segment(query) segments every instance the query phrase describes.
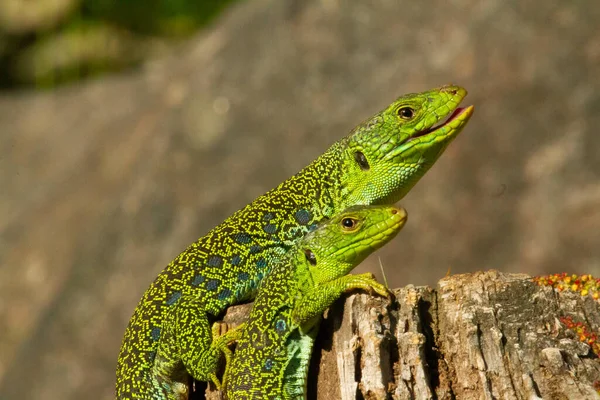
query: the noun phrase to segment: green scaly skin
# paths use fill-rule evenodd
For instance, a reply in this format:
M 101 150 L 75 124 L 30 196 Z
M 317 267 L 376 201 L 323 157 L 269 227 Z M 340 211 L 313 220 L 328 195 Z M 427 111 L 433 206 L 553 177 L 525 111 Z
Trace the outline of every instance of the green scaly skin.
M 319 222 L 355 205 L 393 204 L 405 195 L 433 164 L 467 123 L 474 108 L 456 109 L 467 92 L 458 86 L 446 86 L 434 90 L 400 97 L 384 110 L 360 124 L 346 137 L 335 143 L 323 154 L 300 172 L 238 211 L 187 248 L 161 272 L 144 294 L 127 327 L 118 360 L 116 390 L 118 399 L 187 399 L 189 374 L 197 380 L 219 382 L 215 373 L 222 355 L 230 356 L 225 339 L 213 340 L 211 325 L 228 306 L 255 298 L 258 286 L 273 264 L 296 242 Z M 159 350 L 160 338 L 174 336 L 176 347 Z M 441 126 L 433 127 L 454 112 L 453 117 Z
M 313 344 L 317 333 L 322 313 L 344 293 L 357 289 L 365 290 L 387 296 L 389 291 L 374 280 L 371 274 L 346 275 L 371 253 L 395 237 L 405 223 L 407 215 L 403 209 L 381 206 L 354 207 L 324 223 L 316 230 L 308 234 L 276 264 L 261 286 L 247 322 L 226 335 L 238 337 L 236 350 L 225 383 L 228 400 L 250 400 L 267 399 L 272 400 L 305 399 L 307 375 Z

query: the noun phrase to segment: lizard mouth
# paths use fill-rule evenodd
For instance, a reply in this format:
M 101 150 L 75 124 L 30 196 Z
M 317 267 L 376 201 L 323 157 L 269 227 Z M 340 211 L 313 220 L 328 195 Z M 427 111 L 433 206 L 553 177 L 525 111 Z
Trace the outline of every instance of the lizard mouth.
M 447 126 L 451 126 L 451 132 L 455 131 L 466 123 L 472 114 L 475 107 L 471 105 L 466 107 L 458 107 L 451 113 L 440 123 L 435 125 L 430 128 L 418 132 L 403 143 L 407 143 L 414 140 L 435 132 Z

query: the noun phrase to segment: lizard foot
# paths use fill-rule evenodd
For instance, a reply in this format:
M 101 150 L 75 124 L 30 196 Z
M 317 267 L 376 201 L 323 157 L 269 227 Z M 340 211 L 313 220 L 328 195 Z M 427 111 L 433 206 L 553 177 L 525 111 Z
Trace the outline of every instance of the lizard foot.
M 363 273 L 365 274 L 353 275 L 349 275 L 352 277 L 347 284 L 346 291 L 351 291 L 357 289 L 361 289 L 366 291 L 371 294 L 378 294 L 389 299 L 392 297 L 391 293 L 387 287 L 380 283 L 376 281 L 374 275 L 371 273 Z

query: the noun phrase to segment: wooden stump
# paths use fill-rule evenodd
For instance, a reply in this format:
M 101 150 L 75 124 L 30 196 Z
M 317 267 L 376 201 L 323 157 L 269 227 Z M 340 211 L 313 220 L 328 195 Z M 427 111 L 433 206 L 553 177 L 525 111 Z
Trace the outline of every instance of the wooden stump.
M 583 333 L 578 334 L 562 322 L 564 317 L 584 324 L 580 326 L 589 333 L 598 332 L 600 327 L 600 306 L 592 297 L 568 291 L 559 292 L 548 286 L 540 286 L 526 275 L 489 271 L 448 277 L 440 280 L 436 289 L 410 286 L 394 290 L 395 298 L 393 302 L 363 294 L 352 295 L 339 301 L 327 313 L 318 337 L 309 374 L 308 398 L 317 400 L 398 399 L 600 399 L 597 389 L 600 378 L 600 362 Z M 229 325 L 235 326 L 246 318 L 251 305 L 232 307 L 223 320 Z M 220 399 L 221 395 L 215 391 L 207 390 L 206 399 Z

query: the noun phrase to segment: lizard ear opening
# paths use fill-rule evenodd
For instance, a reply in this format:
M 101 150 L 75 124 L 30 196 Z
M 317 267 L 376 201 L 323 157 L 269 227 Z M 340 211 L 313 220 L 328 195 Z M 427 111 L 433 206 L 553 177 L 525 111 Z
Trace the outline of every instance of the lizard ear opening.
M 360 168 L 364 171 L 370 170 L 370 166 L 368 161 L 365 155 L 360 151 L 356 151 L 354 154 L 355 161 L 357 162 Z
M 309 249 L 304 249 L 304 253 L 307 260 L 311 265 L 316 266 L 317 262 L 317 260 L 315 254 Z

